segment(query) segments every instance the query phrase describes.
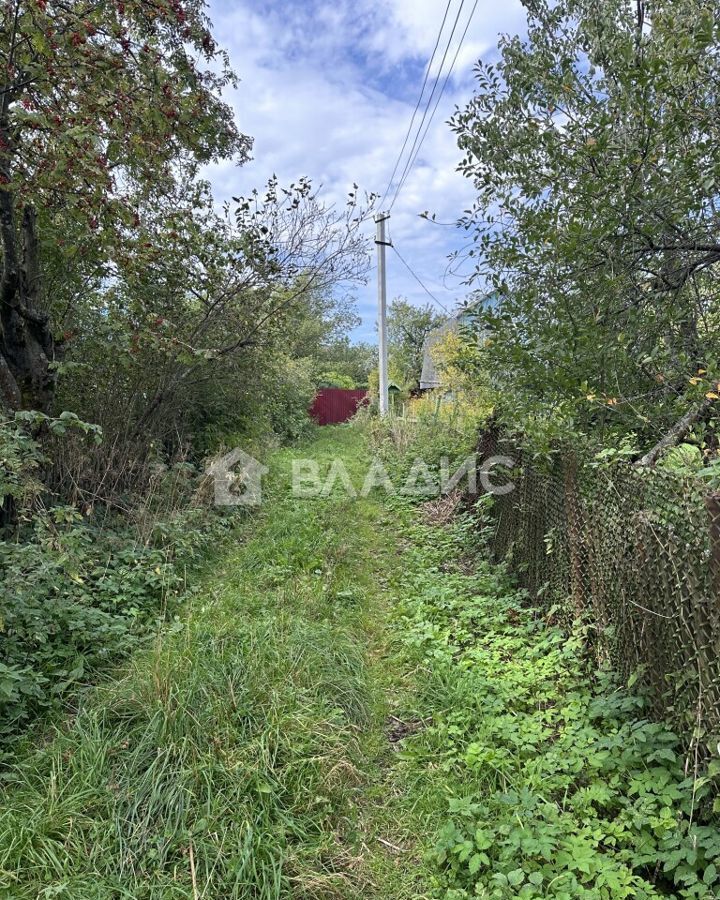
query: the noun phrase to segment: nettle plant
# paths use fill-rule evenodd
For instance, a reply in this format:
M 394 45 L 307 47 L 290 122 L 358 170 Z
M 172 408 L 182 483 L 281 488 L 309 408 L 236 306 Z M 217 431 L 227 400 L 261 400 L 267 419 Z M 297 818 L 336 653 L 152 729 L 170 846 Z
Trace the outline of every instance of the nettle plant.
M 87 436 L 97 445 L 103 440 L 100 427 L 83 421 L 75 414 L 67 410 L 55 418 L 36 411 L 18 411 L 12 416 L 0 421 L 0 512 L 0 525 L 4 524 L 4 518 L 10 520 L 18 509 L 31 510 L 38 497 L 45 489 L 39 477 L 43 466 L 48 462 L 35 435 L 39 429 L 53 435 L 62 436 L 72 429 Z
M 0 577 L 4 585 L 0 624 L 0 746 L 17 737 L 38 714 L 57 708 L 69 692 L 76 693 L 149 637 L 176 609 L 178 600 L 186 590 L 186 577 L 230 529 L 232 517 L 210 516 L 205 509 L 188 509 L 156 523 L 145 541 L 140 540 L 135 526 L 118 524 L 102 527 L 83 518 L 74 507 L 57 506 L 33 517 L 31 531 L 22 543 L 0 541 Z
M 137 505 L 132 518 L 113 517 L 107 509 L 104 516 L 83 516 L 77 507 L 59 503 L 40 478 L 49 463 L 36 436 L 64 438 L 77 431 L 93 444 L 102 441 L 100 429 L 67 411 L 54 418 L 38 412 L 22 412 L 0 422 L 0 551 L 0 582 L 3 586 L 0 608 L 0 746 L 17 737 L 39 713 L 57 708 L 69 691 L 78 691 L 99 672 L 125 655 L 156 630 L 185 588 L 186 575 L 230 527 L 233 518 L 209 513 L 204 507 L 153 510 L 154 495 Z M 183 493 L 193 491 L 194 483 L 189 476 Z M 143 515 L 150 523 L 141 529 Z
M 720 890 L 720 830 L 717 826 L 716 792 L 720 761 L 714 758 L 704 775 L 687 765 L 680 739 L 665 726 L 645 719 L 643 700 L 609 671 L 589 672 L 583 634 L 568 635 L 545 616 L 541 617 L 501 569 L 479 561 L 472 575 L 456 562 L 471 549 L 478 560 L 477 528 L 461 521 L 448 530 L 419 525 L 411 530 L 416 560 L 400 577 L 405 599 L 398 609 L 409 664 L 428 673 L 415 714 L 428 725 L 404 742 L 402 757 L 436 796 L 437 816 L 445 818 L 429 860 L 436 870 L 434 896 L 452 900 L 475 897 L 509 900 L 516 897 L 603 900 L 626 898 L 715 898 Z

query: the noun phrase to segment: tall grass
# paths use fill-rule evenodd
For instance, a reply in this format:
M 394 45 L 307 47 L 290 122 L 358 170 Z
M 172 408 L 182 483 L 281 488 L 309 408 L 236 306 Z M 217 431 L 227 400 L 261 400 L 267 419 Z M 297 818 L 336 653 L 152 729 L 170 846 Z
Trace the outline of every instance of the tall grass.
M 284 475 L 278 475 L 271 488 L 274 495 L 252 524 L 253 534 L 233 552 L 176 625 L 158 637 L 152 649 L 135 657 L 118 679 L 99 686 L 77 712 L 54 726 L 43 747 L 26 746 L 5 774 L 0 824 L 0 896 L 19 898 L 170 900 L 174 898 L 308 898 L 361 896 L 365 887 L 357 855 L 356 804 L 363 779 L 362 736 L 378 712 L 366 662 L 367 630 L 371 626 L 372 578 L 366 553 L 385 553 L 371 527 L 376 512 L 371 501 L 352 502 L 339 495 L 328 502 L 291 499 L 284 490 Z M 339 448 L 356 468 L 364 459 L 354 431 L 337 430 L 319 439 L 312 452 L 327 461 Z M 285 469 L 289 456 L 279 453 L 275 462 Z

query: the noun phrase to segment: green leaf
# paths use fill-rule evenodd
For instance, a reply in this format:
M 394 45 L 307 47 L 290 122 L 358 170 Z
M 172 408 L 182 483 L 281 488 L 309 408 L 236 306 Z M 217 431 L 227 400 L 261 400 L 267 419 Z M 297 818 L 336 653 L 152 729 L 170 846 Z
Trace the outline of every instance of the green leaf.
M 508 883 L 514 887 L 521 885 L 525 879 L 525 872 L 521 869 L 516 869 L 508 873 L 507 877 Z

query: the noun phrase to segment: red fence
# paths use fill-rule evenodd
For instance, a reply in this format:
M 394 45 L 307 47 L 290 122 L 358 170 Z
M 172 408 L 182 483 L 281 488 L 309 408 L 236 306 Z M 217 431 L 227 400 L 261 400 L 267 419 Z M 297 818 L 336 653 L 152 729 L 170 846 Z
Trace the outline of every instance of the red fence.
M 359 406 L 367 402 L 368 394 L 367 390 L 359 390 L 335 388 L 323 388 L 318 391 L 310 410 L 310 415 L 321 425 L 338 424 L 347 421 L 354 416 Z

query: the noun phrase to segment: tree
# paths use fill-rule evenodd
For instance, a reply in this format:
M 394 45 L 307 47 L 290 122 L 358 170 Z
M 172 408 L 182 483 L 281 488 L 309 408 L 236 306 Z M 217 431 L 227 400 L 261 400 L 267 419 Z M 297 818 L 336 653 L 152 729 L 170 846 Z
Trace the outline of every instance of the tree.
M 235 358 L 251 349 L 261 349 L 281 337 L 287 348 L 301 337 L 290 328 L 299 310 L 330 308 L 328 300 L 333 291 L 361 281 L 367 268 L 368 244 L 360 229 L 369 214 L 353 190 L 343 210 L 324 203 L 314 192 L 307 178 L 283 189 L 274 177 L 263 194 L 255 190 L 249 198 L 236 198 L 236 208 L 223 217 L 215 213 L 208 194 L 203 219 L 199 222 L 196 199 L 187 207 L 182 232 L 179 223 L 162 239 L 153 238 L 153 264 L 136 268 L 136 256 L 131 258 L 123 309 L 141 304 L 144 321 L 151 320 L 151 345 L 163 354 L 154 392 L 143 391 L 143 406 L 135 421 L 135 436 L 148 427 L 188 384 L 204 378 L 217 384 L 232 371 Z
M 460 167 L 478 186 L 477 204 L 461 223 L 474 235 L 478 280 L 489 279 L 501 293 L 500 303 L 486 316 L 496 335 L 487 346 L 486 362 L 502 385 L 504 406 L 517 425 L 543 419 L 561 430 L 635 431 L 650 444 L 692 409 L 701 416 L 716 395 L 720 318 L 717 301 L 720 217 L 720 146 L 716 138 L 718 90 L 720 86 L 720 8 L 709 0 L 657 0 L 651 3 L 614 0 L 601 4 L 588 0 L 526 0 L 528 36 L 502 39 L 500 63 L 477 65 L 477 94 L 453 122 L 465 156 Z
M 271 431 L 290 435 L 305 416 L 328 347 L 356 322 L 348 289 L 365 274 L 369 244 L 360 227 L 368 214 L 354 193 L 342 210 L 322 202 L 305 179 L 284 190 L 273 178 L 266 191 L 238 199 L 222 213 L 216 210 L 207 184 L 178 182 L 170 193 L 140 208 L 140 222 L 116 254 L 113 278 L 101 282 L 61 320 L 67 337 L 58 395 L 63 407 L 102 427 L 106 440 L 90 454 L 62 455 L 75 467 L 65 480 L 89 492 L 98 484 L 111 485 L 111 493 L 137 485 L 153 457 L 203 453 L 225 434 L 253 436 Z
M 201 0 L 117 0 L 105 3 L 46 0 L 4 0 L 0 14 L 0 240 L 2 251 L 2 277 L 0 284 L 0 399 L 7 408 L 51 409 L 55 389 L 53 365 L 57 349 L 40 258 L 39 220 L 52 232 L 77 226 L 92 234 L 95 258 L 112 259 L 112 250 L 138 223 L 138 205 L 171 189 L 179 163 L 193 171 L 200 163 L 221 157 L 247 158 L 251 141 L 237 132 L 230 108 L 219 100 L 219 90 L 233 79 L 224 55 L 215 46 Z
M 343 335 L 324 342 L 316 351 L 317 369 L 317 376 L 320 382 L 333 386 L 368 388 L 370 373 L 376 369 L 378 364 L 378 347 L 365 342 L 352 343 L 347 336 Z
M 418 386 L 422 369 L 424 340 L 429 332 L 443 323 L 445 317 L 435 311 L 430 304 L 420 307 L 411 304 L 406 298 L 398 297 L 391 302 L 387 320 L 388 328 L 389 362 L 393 376 L 398 379 L 404 388 L 413 388 Z

